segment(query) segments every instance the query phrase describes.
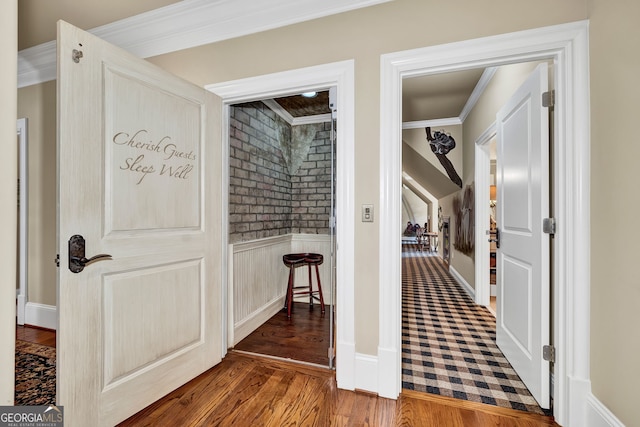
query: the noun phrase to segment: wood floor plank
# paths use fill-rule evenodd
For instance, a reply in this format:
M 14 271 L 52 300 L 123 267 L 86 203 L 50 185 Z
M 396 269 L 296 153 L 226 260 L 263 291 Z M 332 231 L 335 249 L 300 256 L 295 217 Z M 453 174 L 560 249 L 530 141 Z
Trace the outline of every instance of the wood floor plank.
M 527 427 L 558 427 L 551 417 L 434 395 L 404 390 L 397 400 L 382 398 L 370 393 L 341 390 L 337 388 L 334 372 L 329 369 L 230 352 L 221 363 L 123 422 L 118 426 L 189 426 L 232 426 L 236 427 L 271 426 L 370 426 L 383 427 L 402 426 Z M 38 332 L 20 331 L 21 336 L 39 339 L 45 336 Z M 51 339 L 50 335 L 43 339 Z
M 54 330 L 43 328 L 26 325 L 16 325 L 16 339 L 26 341 L 51 347 L 56 347 L 56 331 Z
M 145 410 L 121 424 L 121 426 L 175 425 L 186 426 L 263 426 L 267 427 L 296 426 L 374 426 L 378 427 L 399 426 L 472 426 L 557 427 L 552 418 L 534 414 L 405 390 L 397 400 L 381 398 L 372 394 L 337 389 L 333 372 L 329 370 L 231 352 L 225 358 L 221 364 L 200 377 L 212 377 L 208 382 L 199 377 L 192 391 L 188 391 L 191 382 L 165 397 L 172 404 L 155 403 L 152 410 Z
M 258 354 L 269 355 L 282 358 L 312 363 L 324 366 L 329 366 L 328 351 L 330 344 L 330 325 L 329 306 L 325 308 L 325 314 L 321 313 L 319 306 L 310 309 L 309 304 L 296 302 L 291 318 L 287 318 L 285 310 L 281 310 L 239 343 L 235 345 L 234 349 Z

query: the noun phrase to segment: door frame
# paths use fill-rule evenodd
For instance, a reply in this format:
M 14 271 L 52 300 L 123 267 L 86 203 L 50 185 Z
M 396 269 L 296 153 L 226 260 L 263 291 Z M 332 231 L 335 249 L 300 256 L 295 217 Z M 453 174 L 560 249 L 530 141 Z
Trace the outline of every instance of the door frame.
M 474 144 L 475 162 L 474 181 L 475 179 L 475 223 L 477 227 L 475 235 L 475 303 L 490 308 L 490 273 L 488 268 L 490 261 L 490 249 L 489 238 L 484 231 L 484 227 L 477 225 L 484 224 L 488 226 L 490 218 L 490 206 L 489 208 L 490 193 L 489 189 L 490 183 L 490 149 L 489 144 L 497 135 L 496 122 L 494 121 L 476 140 Z
M 19 169 L 18 173 L 19 183 L 18 188 L 19 194 L 18 198 L 19 208 L 18 218 L 19 218 L 18 240 L 19 244 L 18 259 L 18 271 L 19 289 L 17 297 L 17 325 L 25 325 L 26 307 L 28 300 L 28 196 L 28 118 L 19 118 L 17 122 L 18 149 Z
M 388 54 L 381 56 L 380 143 L 380 172 L 379 331 L 378 364 L 379 395 L 396 399 L 401 390 L 401 272 L 400 227 L 388 227 L 387 224 L 400 224 L 401 188 L 401 103 L 403 78 L 521 62 L 552 59 L 556 68 L 556 125 L 554 129 L 554 203 L 559 226 L 554 238 L 554 263 L 552 297 L 555 302 L 553 310 L 553 331 L 556 359 L 554 366 L 554 416 L 560 425 L 585 425 L 590 384 L 589 360 L 590 348 L 590 269 L 589 265 L 590 247 L 590 136 L 588 60 L 588 20 Z
M 229 134 L 229 109 L 231 105 L 244 102 L 336 87 L 337 91 L 337 149 L 336 180 L 339 184 L 336 189 L 336 222 L 337 226 L 336 239 L 337 244 L 336 257 L 336 380 L 340 389 L 355 390 L 355 316 L 354 257 L 355 237 L 353 223 L 355 216 L 355 196 L 354 192 L 355 168 L 354 142 L 355 98 L 354 60 L 347 60 L 337 62 L 214 84 L 204 85 L 206 89 L 221 97 L 223 101 L 222 124 L 224 150 L 223 159 L 224 181 L 223 216 L 223 243 L 228 249 Z M 229 275 L 228 262 L 229 255 L 227 250 L 225 254 L 223 275 L 226 284 Z M 225 325 L 223 341 L 223 355 L 226 351 L 228 324 Z M 228 295 L 225 295 L 225 309 L 224 318 L 228 323 Z

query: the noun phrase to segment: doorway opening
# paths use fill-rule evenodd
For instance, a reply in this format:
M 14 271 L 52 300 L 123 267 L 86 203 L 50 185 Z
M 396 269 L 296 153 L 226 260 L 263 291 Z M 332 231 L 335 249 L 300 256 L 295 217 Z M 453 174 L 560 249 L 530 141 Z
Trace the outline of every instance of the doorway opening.
M 335 263 L 335 162 L 336 158 L 335 117 L 335 88 L 330 88 L 229 105 L 229 238 L 230 257 L 233 322 L 233 348 L 237 351 L 253 353 L 333 368 Z M 314 254 L 314 264 L 284 264 L 283 256 L 293 254 Z M 291 314 L 287 306 L 289 266 L 294 280 L 291 286 L 304 296 L 292 296 Z
M 496 176 L 495 123 L 495 116 L 537 66 L 540 61 L 533 61 L 442 75 L 418 77 L 409 80 L 403 89 L 403 104 L 409 108 L 402 114 L 412 118 L 425 113 L 423 121 L 404 122 L 403 149 L 408 147 L 413 152 L 432 154 L 423 131 L 421 142 L 415 134 L 420 124 L 427 129 L 427 140 L 432 124 L 445 121 L 449 124 L 438 131 L 459 142 L 448 151 L 451 161 L 448 167 L 460 170 L 464 182 L 463 189 L 446 187 L 436 179 L 417 181 L 430 192 L 443 195 L 438 201 L 446 217 L 451 217 L 453 243 L 450 251 L 442 247 L 441 254 L 446 273 L 436 274 L 440 268 L 435 261 L 423 261 L 419 268 L 408 263 L 403 245 L 403 372 L 414 372 L 403 377 L 403 387 L 469 400 L 477 400 L 504 407 L 544 413 L 527 388 L 529 384 L 536 386 L 523 368 L 523 364 L 514 364 L 511 353 L 502 353 L 504 338 L 496 340 L 497 327 L 495 311 L 491 313 L 488 288 L 486 301 L 479 301 L 476 292 L 480 285 L 489 287 L 490 277 L 496 278 L 495 252 L 497 245 L 495 215 L 491 215 L 491 207 L 495 210 L 496 197 L 491 198 L 491 188 L 497 188 L 490 178 Z M 456 108 L 461 113 L 453 118 L 442 118 L 441 113 L 412 107 L 421 103 L 430 104 L 431 87 L 437 87 L 439 97 L 448 79 L 459 89 L 463 80 L 469 80 L 469 99 Z M 486 152 L 488 164 L 474 170 L 462 170 L 462 152 L 477 153 L 476 144 Z M 501 385 L 474 388 L 471 384 L 462 384 L 460 375 L 440 375 L 438 370 L 447 360 L 473 378 L 473 383 Z M 486 185 L 486 190 L 475 201 L 475 206 L 482 205 L 482 217 L 467 208 L 468 202 L 460 203 L 475 188 Z M 448 342 L 444 346 L 428 334 L 412 334 L 421 327 L 405 320 L 421 318 L 427 330 L 434 329 L 438 340 Z M 472 350 L 466 344 L 484 349 L 482 357 L 455 357 Z M 457 95 L 464 92 L 460 89 L 449 103 L 441 101 L 443 112 L 455 107 Z M 419 272 L 428 266 L 434 271 L 426 281 Z M 506 320 L 504 306 L 498 319 L 504 332 Z M 476 218 L 481 218 L 470 233 L 464 227 Z M 543 392 L 534 395 L 546 409 L 547 402 Z M 470 321 L 474 325 L 463 340 L 457 339 L 462 331 L 468 331 Z M 499 373 L 488 366 L 507 366 L 509 370 Z M 445 307 L 435 316 L 426 307 Z M 480 125 L 488 120 L 493 122 L 488 132 Z M 406 91 L 418 86 L 422 89 L 418 95 Z M 546 318 L 549 323 L 550 311 L 540 308 Z M 422 304 L 417 304 L 416 292 L 423 296 Z M 440 241 L 449 241 L 441 229 Z M 474 241 L 484 239 L 482 243 L 473 249 Z M 425 154 L 424 163 L 434 161 Z M 463 292 L 461 296 L 457 290 L 452 294 L 452 286 Z M 485 160 L 476 155 L 476 164 Z M 551 377 L 547 365 L 546 382 Z M 435 352 L 429 351 L 434 345 L 439 349 Z M 411 261 L 421 261 L 413 255 Z M 414 351 L 418 346 L 425 352 Z M 434 166 L 425 164 L 423 170 Z M 486 170 L 487 175 L 477 179 Z M 545 189 L 543 197 L 549 198 Z M 482 236 L 475 240 L 473 234 Z M 420 359 L 420 353 L 428 356 Z M 481 302 L 483 307 L 474 307 Z M 541 169 L 534 164 L 535 171 Z
M 589 103 L 587 38 L 589 33 L 585 21 L 448 44 L 383 55 L 381 62 L 382 89 L 381 116 L 381 179 L 387 184 L 381 190 L 381 200 L 385 200 L 380 213 L 382 223 L 399 223 L 401 154 L 401 125 L 399 110 L 403 78 L 519 62 L 550 59 L 554 62 L 556 95 L 554 137 L 553 192 L 556 220 L 566 225 L 565 230 L 556 230 L 553 257 L 553 331 L 555 351 L 575 358 L 557 358 L 554 367 L 554 417 L 561 424 L 569 422 L 569 407 L 586 399 L 586 389 L 578 384 L 588 383 L 589 320 L 588 217 L 576 219 L 573 212 L 588 211 Z M 383 361 L 379 366 L 379 378 L 390 378 L 379 385 L 379 395 L 396 398 L 401 388 L 401 338 L 400 265 L 400 230 L 380 228 L 381 258 L 391 261 L 380 265 L 380 318 L 379 355 Z M 581 423 L 583 415 L 571 416 L 571 422 Z
M 354 169 L 355 161 L 354 138 L 355 96 L 354 60 L 346 60 L 338 62 L 325 64 L 215 84 L 208 85 L 204 87 L 223 99 L 223 132 L 227 135 L 222 139 L 228 141 L 229 115 L 228 109 L 234 104 L 260 99 L 265 99 L 335 87 L 337 103 L 336 122 L 340 124 L 336 128 L 336 181 L 341 184 L 335 188 L 336 201 L 335 210 L 336 225 L 335 302 L 335 362 L 336 380 L 339 388 L 353 390 L 356 382 L 354 369 L 348 368 L 355 365 L 356 356 L 355 347 L 355 311 L 354 266 L 355 246 L 354 227 L 349 226 L 355 216 L 354 199 Z M 232 346 L 233 336 L 232 288 L 230 284 L 227 289 L 226 335 L 223 341 L 223 351 Z M 228 284 L 232 283 L 232 271 L 228 267 L 225 273 Z M 227 160 L 222 166 L 224 171 L 228 168 Z M 222 200 L 223 206 L 227 206 L 227 200 Z M 282 259 L 273 264 L 280 266 Z M 228 153 L 223 158 L 228 160 Z

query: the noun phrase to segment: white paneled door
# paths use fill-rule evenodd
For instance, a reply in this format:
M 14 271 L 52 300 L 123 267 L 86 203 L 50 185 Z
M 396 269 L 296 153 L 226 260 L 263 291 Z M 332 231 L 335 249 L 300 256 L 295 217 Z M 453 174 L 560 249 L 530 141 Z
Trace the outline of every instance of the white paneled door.
M 58 240 L 60 260 L 58 283 L 58 404 L 64 406 L 67 426 L 113 426 L 219 362 L 222 356 L 222 206 L 221 102 L 218 97 L 64 22 L 58 22 Z M 92 260 L 98 254 L 110 255 Z
M 497 118 L 497 147 L 498 164 L 497 177 L 498 199 L 497 224 L 499 231 L 500 246 L 497 252 L 497 344 L 542 408 L 549 408 L 549 363 L 542 358 L 543 346 L 549 344 L 550 291 L 549 280 L 549 235 L 542 231 L 542 222 L 549 214 L 549 158 L 548 109 L 542 106 L 542 93 L 548 90 L 548 73 L 546 64 L 541 64 L 514 94 L 499 112 Z

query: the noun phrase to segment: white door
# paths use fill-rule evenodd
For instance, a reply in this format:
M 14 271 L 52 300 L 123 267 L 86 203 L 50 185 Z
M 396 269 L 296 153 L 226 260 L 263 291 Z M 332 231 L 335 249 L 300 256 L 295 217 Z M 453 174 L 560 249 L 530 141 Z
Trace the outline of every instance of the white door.
M 58 376 L 57 403 L 64 406 L 67 426 L 113 426 L 219 362 L 222 355 L 222 206 L 222 150 L 220 125 L 221 105 L 219 98 L 62 21 L 58 25 L 58 240 L 60 259 L 58 283 Z M 73 235 L 81 235 L 86 241 L 86 259 L 102 253 L 112 256 L 88 264 L 82 272 L 71 272 L 68 242 Z
M 542 222 L 549 214 L 549 161 L 548 110 L 542 106 L 542 93 L 548 90 L 547 64 L 540 64 L 497 114 L 497 148 L 498 164 L 497 179 L 498 199 L 497 224 L 500 234 L 500 247 L 497 251 L 497 344 L 542 408 L 549 408 L 549 363 L 542 358 L 543 346 L 549 344 L 549 235 L 542 232 Z

